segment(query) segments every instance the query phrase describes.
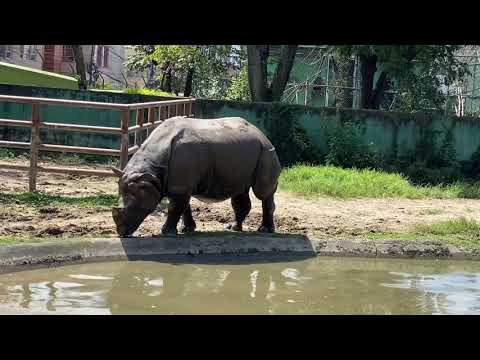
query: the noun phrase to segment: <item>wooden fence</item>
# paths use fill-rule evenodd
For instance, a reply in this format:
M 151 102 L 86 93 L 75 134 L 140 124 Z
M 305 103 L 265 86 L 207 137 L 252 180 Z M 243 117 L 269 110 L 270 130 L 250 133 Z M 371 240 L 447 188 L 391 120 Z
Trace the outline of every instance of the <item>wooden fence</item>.
M 145 130 L 147 134 L 166 119 L 173 116 L 192 116 L 194 98 L 175 100 L 128 104 L 108 103 L 27 97 L 0 95 L 0 102 L 26 103 L 32 105 L 32 115 L 30 120 L 22 120 L 0 119 L 0 126 L 10 126 L 31 127 L 31 142 L 0 141 L 0 148 L 15 148 L 30 149 L 30 165 L 21 165 L 0 163 L 0 169 L 29 170 L 29 191 L 36 191 L 37 171 L 46 172 L 103 176 L 115 176 L 111 171 L 82 169 L 71 167 L 46 167 L 38 165 L 38 157 L 39 151 L 52 151 L 103 155 L 120 157 L 120 169 L 124 168 L 128 161 L 128 156 L 134 153 L 139 147 L 143 141 Z M 40 106 L 57 105 L 73 107 L 119 110 L 123 113 L 120 128 L 110 127 L 80 125 L 46 122 L 40 118 Z M 45 144 L 40 142 L 40 129 L 58 130 L 76 132 L 111 134 L 121 136 L 120 149 L 111 149 Z M 132 110 L 136 110 L 136 122 L 135 126 L 129 126 L 130 114 Z M 130 148 L 129 136 L 134 133 L 134 144 Z M 147 119 L 145 123 L 145 110 L 147 114 Z

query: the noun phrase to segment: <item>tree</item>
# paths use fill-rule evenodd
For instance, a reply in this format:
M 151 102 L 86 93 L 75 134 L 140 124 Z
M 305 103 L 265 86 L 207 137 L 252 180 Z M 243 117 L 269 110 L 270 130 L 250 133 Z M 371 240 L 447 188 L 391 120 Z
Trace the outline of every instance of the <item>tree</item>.
M 360 62 L 361 84 L 361 107 L 367 109 L 378 109 L 388 88 L 401 89 L 414 92 L 412 96 L 418 99 L 427 97 L 438 106 L 442 98 L 439 90 L 442 83 L 447 86 L 467 73 L 467 67 L 455 55 L 461 46 L 453 45 L 345 45 L 334 47 L 341 56 L 349 56 L 354 55 L 358 56 Z M 374 82 L 376 73 L 379 78 Z M 439 75 L 442 75 L 442 80 Z
M 155 49 L 155 45 L 134 45 L 133 47 L 134 53 L 128 57 L 125 62 L 125 66 L 130 70 L 136 71 L 142 73 L 147 71 L 147 79 L 142 77 L 146 88 L 151 88 L 155 87 L 155 70 L 158 64 L 151 56 Z
M 333 66 L 335 77 L 335 86 L 333 90 L 335 101 L 334 107 L 347 108 L 352 108 L 353 104 L 353 92 L 351 88 L 353 84 L 354 78 L 354 65 L 351 60 L 351 56 L 346 56 L 339 54 L 334 54 L 332 57 L 331 62 Z
M 271 82 L 269 85 L 267 70 L 267 66 L 270 54 L 270 45 L 247 45 L 248 65 L 248 78 L 252 101 L 267 102 L 280 101 L 286 86 L 294 61 L 297 48 L 297 45 L 285 45 L 281 46 L 278 62 Z
M 232 75 L 230 71 L 236 68 L 235 60 L 241 49 L 231 45 L 138 45 L 134 47 L 135 53 L 127 59 L 126 65 L 130 70 L 145 71 L 149 69 L 157 74 L 155 85 L 164 91 L 178 93 L 183 92 L 183 96 L 210 97 L 223 98 L 230 84 Z
M 84 55 L 81 45 L 70 45 L 72 46 L 76 69 L 77 74 L 79 77 L 78 81 L 79 89 L 84 90 L 88 88 L 87 78 L 86 77 L 86 71 Z
M 241 101 L 250 101 L 251 97 L 249 85 L 248 80 L 248 70 L 247 66 L 243 66 L 239 73 L 232 81 L 229 88 L 228 87 L 227 93 L 225 98 L 228 100 Z

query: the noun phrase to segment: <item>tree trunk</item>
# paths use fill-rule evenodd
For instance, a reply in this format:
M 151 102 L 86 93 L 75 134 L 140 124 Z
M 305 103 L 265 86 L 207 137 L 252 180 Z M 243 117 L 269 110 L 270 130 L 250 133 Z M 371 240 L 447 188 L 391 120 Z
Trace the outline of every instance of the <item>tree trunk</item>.
M 164 91 L 172 93 L 172 73 L 171 69 L 168 69 L 166 74 L 165 75 L 165 87 Z
M 279 62 L 276 68 L 272 82 L 270 88 L 270 90 L 272 101 L 280 101 L 284 91 L 289 78 L 290 73 L 293 66 L 294 61 L 297 48 L 297 45 L 289 45 L 287 46 L 282 46 L 280 54 Z
M 79 89 L 84 90 L 86 90 L 88 86 L 87 85 L 86 72 L 84 56 L 81 45 L 71 45 L 73 49 L 73 52 L 76 66 L 76 70 L 77 74 L 79 77 L 78 83 Z
M 189 69 L 186 78 L 186 82 L 183 95 L 184 97 L 188 97 L 190 96 L 192 92 L 193 78 L 194 73 L 194 69 L 193 67 Z
M 387 89 L 388 81 L 387 73 L 385 72 L 381 72 L 375 88 L 372 94 L 372 98 L 370 102 L 371 107 L 369 108 L 374 109 L 379 109 L 385 90 Z
M 252 101 L 269 101 L 269 96 L 267 86 L 267 61 L 269 54 L 269 45 L 247 45 L 248 69 L 248 74 L 249 84 Z
M 146 87 L 150 89 L 154 87 L 155 78 L 154 80 L 155 74 L 155 65 L 152 63 L 151 62 L 148 68 L 148 74 L 147 83 Z
M 265 102 L 280 101 L 286 86 L 294 61 L 297 45 L 282 46 L 280 53 L 280 57 L 270 87 L 268 87 L 267 78 L 267 62 L 269 55 L 269 45 L 247 45 L 248 69 L 248 77 L 251 96 L 253 101 Z
M 370 109 L 373 89 L 374 75 L 377 69 L 376 65 L 377 61 L 376 55 L 368 55 L 370 56 L 360 55 L 361 73 L 362 77 L 361 96 L 361 108 L 366 109 Z

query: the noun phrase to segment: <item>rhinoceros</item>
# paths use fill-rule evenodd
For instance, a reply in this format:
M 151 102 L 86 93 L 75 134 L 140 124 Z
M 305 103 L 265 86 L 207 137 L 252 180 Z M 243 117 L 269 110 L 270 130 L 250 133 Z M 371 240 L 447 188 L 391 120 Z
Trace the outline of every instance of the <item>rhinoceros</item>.
M 273 215 L 275 210 L 274 195 L 276 191 L 281 168 L 275 149 L 267 138 L 258 128 L 239 117 L 220 118 L 207 120 L 181 117 L 173 117 L 164 121 L 154 130 L 129 161 L 123 171 L 113 167 L 112 169 L 119 178 L 119 205 L 111 210 L 119 236 L 131 236 L 138 228 L 146 217 L 156 209 L 160 201 L 165 197 L 169 200 L 167 219 L 161 230 L 162 234 L 176 234 L 178 222 L 182 216 L 183 224 L 181 231 L 186 233 L 195 231 L 196 225 L 192 215 L 190 200 L 192 196 L 203 202 L 221 202 L 230 198 L 235 220 L 225 228 L 235 231 L 242 231 L 242 225 L 251 208 L 249 193 L 251 187 L 256 197 L 262 201 L 263 217 L 258 232 L 275 232 L 275 227 Z

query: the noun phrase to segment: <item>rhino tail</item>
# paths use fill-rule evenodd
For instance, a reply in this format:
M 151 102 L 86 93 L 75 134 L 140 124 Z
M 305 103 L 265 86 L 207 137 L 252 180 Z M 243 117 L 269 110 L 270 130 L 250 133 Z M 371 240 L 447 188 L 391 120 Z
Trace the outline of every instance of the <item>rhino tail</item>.
M 281 171 L 281 167 L 274 147 L 266 148 L 262 147 L 258 161 L 255 169 L 253 191 L 256 197 L 260 199 L 260 200 L 265 199 L 272 195 L 276 191 L 278 183 L 278 179 Z

